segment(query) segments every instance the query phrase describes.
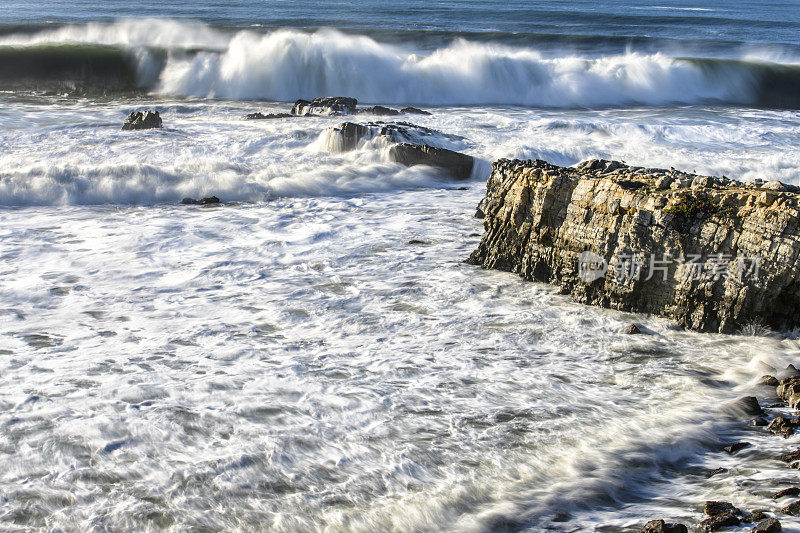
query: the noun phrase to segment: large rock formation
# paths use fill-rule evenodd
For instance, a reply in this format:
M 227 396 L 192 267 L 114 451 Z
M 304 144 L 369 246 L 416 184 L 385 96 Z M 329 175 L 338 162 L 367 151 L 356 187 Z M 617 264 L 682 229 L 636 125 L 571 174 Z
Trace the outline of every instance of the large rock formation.
M 352 114 L 356 113 L 357 99 L 349 97 L 322 97 L 315 98 L 311 101 L 300 99 L 296 101 L 291 111 L 291 114 L 300 116 L 317 115 L 339 115 Z
M 372 139 L 380 137 L 391 143 L 397 143 L 406 142 L 416 144 L 425 144 L 442 139 L 457 141 L 464 140 L 460 136 L 449 134 L 407 122 L 383 122 L 382 121 L 361 123 L 345 122 L 327 130 L 329 147 L 332 151 L 341 152 L 352 150 L 358 147 L 359 142 L 363 139 Z
M 672 170 L 648 169 L 599 160 L 586 162 L 575 168 L 558 167 L 542 161 L 496 161 L 477 215 L 484 216 L 485 233 L 477 250 L 468 258 L 470 263 L 519 273 L 525 279 L 554 283 L 579 302 L 628 311 L 646 312 L 672 318 L 687 328 L 708 331 L 731 332 L 753 322 L 784 329 L 800 325 L 800 210 L 800 189 L 777 182 L 746 184 L 725 178 L 694 175 Z
M 392 159 L 397 162 L 407 166 L 426 165 L 438 168 L 443 170 L 456 180 L 466 180 L 470 177 L 474 164 L 474 160 L 471 156 L 450 150 L 422 144 L 400 143 L 391 147 L 389 152 Z

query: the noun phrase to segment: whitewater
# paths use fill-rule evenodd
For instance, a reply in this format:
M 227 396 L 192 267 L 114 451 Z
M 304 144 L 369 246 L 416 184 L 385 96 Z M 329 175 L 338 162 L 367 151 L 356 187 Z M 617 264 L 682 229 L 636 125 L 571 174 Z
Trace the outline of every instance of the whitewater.
M 727 499 L 746 509 L 769 508 L 771 492 L 794 478 L 774 457 L 788 445 L 720 416 L 719 406 L 742 395 L 761 393 L 760 376 L 798 362 L 798 332 L 772 332 L 756 324 L 738 336 L 682 332 L 666 320 L 578 306 L 551 287 L 464 264 L 484 229 L 474 214 L 494 159 L 509 157 L 572 165 L 594 157 L 733 178 L 800 182 L 797 44 L 789 38 L 796 16 L 779 11 L 786 27 L 707 1 L 670 10 L 659 4 L 604 14 L 578 1 L 583 27 L 556 9 L 525 19 L 527 5 L 511 2 L 495 15 L 473 2 L 458 3 L 466 13 L 419 28 L 403 12 L 355 20 L 325 11 L 324 21 L 303 23 L 300 8 L 274 3 L 273 25 L 247 2 L 236 1 L 221 19 L 193 20 L 189 3 L 166 13 L 147 1 L 139 18 L 122 2 L 111 2 L 103 17 L 79 9 L 39 20 L 20 2 L 0 22 L 0 199 L 0 530 L 421 531 L 634 531 L 658 515 L 696 524 L 705 499 Z M 395 118 L 436 130 L 427 143 L 472 155 L 478 161 L 468 181 L 455 182 L 430 167 L 403 167 L 390 159 L 385 139 L 366 139 L 353 151 L 341 152 L 331 132 L 340 122 Z M 295 99 L 327 95 L 354 96 L 361 105 L 422 106 L 431 116 L 243 119 L 247 113 L 286 113 Z M 653 27 L 651 36 L 625 36 L 622 18 L 665 21 L 728 30 L 681 43 L 677 23 Z M 165 128 L 138 132 L 120 130 L 128 112 L 147 109 L 160 111 Z M 746 463 L 721 451 L 722 446 L 738 439 L 754 443 Z M 223 201 L 217 206 L 182 206 L 180 200 L 214 195 Z M 633 321 L 651 335 L 620 334 Z M 781 517 L 784 531 L 800 531 L 800 521 Z M 428 8 L 410 1 L 410 14 Z M 488 17 L 481 27 L 472 9 Z

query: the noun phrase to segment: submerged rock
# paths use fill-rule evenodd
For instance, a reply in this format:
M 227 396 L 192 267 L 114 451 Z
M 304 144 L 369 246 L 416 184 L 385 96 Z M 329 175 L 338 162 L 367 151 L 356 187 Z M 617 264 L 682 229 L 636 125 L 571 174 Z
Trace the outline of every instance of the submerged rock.
M 747 442 L 738 442 L 724 447 L 724 451 L 732 455 L 741 450 L 751 446 L 751 443 Z
M 673 170 L 633 168 L 619 162 L 595 160 L 568 169 L 540 161 L 499 160 L 493 164 L 485 196 L 477 211 L 484 216 L 485 235 L 469 263 L 519 273 L 523 278 L 557 284 L 577 301 L 625 311 L 646 312 L 672 318 L 686 328 L 704 331 L 732 332 L 760 320 L 769 327 L 779 329 L 800 326 L 800 188 L 787 185 L 770 207 L 756 204 L 761 190 L 724 178 L 708 177 L 692 189 L 673 186 L 684 182 L 691 184 L 698 176 Z M 673 180 L 669 189 L 659 191 L 657 186 L 666 176 Z
M 624 330 L 624 333 L 630 335 L 638 335 L 643 333 L 637 324 L 631 323 L 633 324 L 629 324 Z
M 685 525 L 678 523 L 668 523 L 661 519 L 653 520 L 646 523 L 641 529 L 641 533 L 688 533 L 688 529 Z
M 254 113 L 248 114 L 243 117 L 247 120 L 271 120 L 288 118 L 292 118 L 297 116 L 289 113 L 263 114 L 260 112 L 256 112 Z
M 742 397 L 727 405 L 727 410 L 736 414 L 740 414 L 750 416 L 755 416 L 762 415 L 763 411 L 756 397 L 750 396 Z
M 446 149 L 424 145 L 401 143 L 390 148 L 390 156 L 393 160 L 406 166 L 427 165 L 442 169 L 455 179 L 460 180 L 469 179 L 474 165 L 474 159 L 470 156 Z
M 349 97 L 320 97 L 310 101 L 301 99 L 297 100 L 292 109 L 291 114 L 299 116 L 318 115 L 328 116 L 333 115 L 343 115 L 356 113 L 357 99 Z
M 131 112 L 123 125 L 122 130 L 139 130 L 161 128 L 162 126 L 162 120 L 158 111 L 152 111 L 140 112 Z
M 205 197 L 199 200 L 193 199 L 188 197 L 181 200 L 181 204 L 186 205 L 205 205 L 216 204 L 220 203 L 220 199 L 214 195 L 209 197 Z

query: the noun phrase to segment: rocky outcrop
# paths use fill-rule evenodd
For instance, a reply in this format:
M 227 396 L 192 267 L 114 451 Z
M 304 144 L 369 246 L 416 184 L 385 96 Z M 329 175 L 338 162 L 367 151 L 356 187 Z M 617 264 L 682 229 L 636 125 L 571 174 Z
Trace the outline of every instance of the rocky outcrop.
M 140 130 L 158 128 L 162 128 L 162 120 L 158 111 L 148 111 L 144 112 L 131 112 L 123 125 L 122 130 Z
M 247 120 L 274 120 L 278 119 L 291 118 L 297 116 L 287 113 L 283 113 L 263 114 L 260 112 L 256 112 L 254 113 L 248 114 L 243 117 Z
M 393 160 L 406 166 L 427 165 L 444 170 L 453 178 L 457 180 L 466 180 L 470 177 L 475 160 L 470 156 L 451 150 L 424 145 L 405 143 L 401 143 L 391 147 L 390 156 Z
M 361 112 L 367 113 L 380 116 L 395 116 L 401 114 L 401 112 L 395 109 L 390 108 L 383 106 L 377 105 L 370 108 L 362 109 Z
M 400 113 L 405 114 L 415 114 L 429 116 L 433 114 L 429 112 L 415 107 L 410 106 L 402 109 L 401 109 Z
M 500 160 L 495 163 L 477 216 L 484 216 L 485 234 L 469 263 L 518 273 L 526 279 L 554 283 L 579 302 L 627 311 L 646 312 L 672 318 L 684 327 L 704 331 L 731 332 L 754 322 L 782 329 L 800 325 L 800 210 L 800 189 L 777 182 L 743 184 L 733 180 L 666 170 L 631 167 L 620 162 L 593 160 L 570 169 L 539 161 Z
M 461 140 L 464 138 L 454 135 L 446 134 L 432 129 L 420 126 L 407 122 L 378 122 L 361 123 L 345 122 L 328 130 L 329 139 L 328 143 L 333 152 L 342 152 L 352 150 L 358 147 L 359 142 L 364 139 L 371 139 L 380 137 L 391 143 L 397 143 L 406 142 L 414 144 L 425 144 L 429 142 L 433 142 L 437 139 Z
M 181 204 L 186 205 L 205 205 L 220 204 L 220 199 L 214 195 L 209 197 L 205 197 L 199 200 L 188 197 L 182 199 Z
M 336 115 L 344 115 L 356 113 L 357 99 L 349 97 L 320 97 L 310 101 L 301 99 L 296 101 L 291 111 L 291 114 L 300 116 L 317 115 L 327 116 Z

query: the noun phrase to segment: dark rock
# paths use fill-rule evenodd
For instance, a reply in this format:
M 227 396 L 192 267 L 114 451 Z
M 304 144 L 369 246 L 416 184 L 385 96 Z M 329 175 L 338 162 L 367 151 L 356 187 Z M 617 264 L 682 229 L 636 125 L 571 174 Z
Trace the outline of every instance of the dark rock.
M 357 148 L 360 140 L 370 134 L 370 128 L 364 125 L 350 122 L 345 122 L 332 130 L 340 139 L 340 146 L 337 146 L 334 151 L 341 152 L 351 151 Z
M 800 256 L 789 254 L 777 260 L 776 249 L 793 250 L 800 235 L 800 209 L 757 206 L 758 192 L 745 190 L 737 183 L 689 188 L 657 190 L 656 186 L 665 175 L 690 184 L 697 176 L 674 171 L 632 168 L 622 163 L 591 161 L 573 168 L 555 166 L 543 161 L 498 160 L 493 164 L 485 198 L 479 207 L 484 216 L 485 237 L 467 261 L 474 265 L 518 273 L 525 279 L 553 283 L 576 301 L 623 311 L 645 312 L 671 318 L 687 329 L 732 333 L 759 319 L 771 329 L 800 327 Z M 726 256 L 726 266 L 739 265 L 739 278 L 712 276 L 708 271 L 708 258 Z M 700 257 L 707 270 L 688 267 L 684 259 L 689 253 Z M 758 275 L 744 275 L 745 264 L 759 264 Z M 798 194 L 785 192 L 783 202 L 800 203 Z M 659 270 L 650 269 L 649 258 L 665 259 Z M 646 264 L 640 269 L 635 266 L 643 255 Z
M 717 467 L 719 468 L 708 470 L 706 473 L 706 477 L 710 478 L 716 475 L 727 472 L 727 469 L 726 469 L 722 467 Z
M 753 533 L 781 533 L 782 527 L 780 523 L 777 519 L 773 518 L 769 518 L 758 523 L 752 530 Z
M 703 510 L 704 514 L 711 516 L 720 515 L 728 513 L 737 514 L 741 514 L 741 511 L 729 502 L 721 501 L 706 501 Z
M 428 242 L 423 240 L 413 239 L 411 240 L 409 240 L 408 243 L 410 245 L 425 245 L 430 243 Z
M 300 116 L 317 115 L 324 115 L 322 116 L 353 114 L 356 113 L 357 99 L 348 97 L 320 97 L 310 101 L 301 99 L 297 100 L 292 109 L 291 114 Z
M 716 531 L 726 527 L 737 526 L 740 524 L 740 520 L 732 513 L 725 513 L 712 516 L 709 518 L 702 521 L 699 525 L 700 529 L 707 532 Z
M 771 497 L 774 499 L 778 499 L 786 497 L 800 496 L 800 488 L 796 487 L 788 487 L 777 492 Z
M 220 203 L 220 199 L 214 195 L 210 197 L 206 197 L 199 200 L 194 199 L 189 197 L 182 199 L 181 204 L 186 205 L 203 205 L 216 204 Z
M 800 393 L 800 377 L 796 376 L 791 376 L 780 380 L 779 384 L 776 389 L 776 393 L 778 397 L 786 401 L 794 395 Z
M 570 519 L 570 515 L 568 512 L 564 511 L 557 511 L 553 517 L 552 522 L 560 523 L 569 521 Z
M 800 499 L 789 504 L 781 509 L 781 512 L 793 516 L 800 516 Z
M 724 447 L 725 451 L 730 454 L 734 454 L 739 451 L 743 449 L 751 446 L 751 443 L 747 442 L 738 442 Z
M 779 385 L 779 380 L 773 376 L 769 375 L 765 375 L 760 378 L 759 383 L 760 384 L 769 386 L 776 387 Z
M 395 116 L 400 114 L 401 112 L 397 110 L 382 106 L 377 105 L 370 108 L 363 109 L 363 112 L 370 113 L 374 115 L 387 116 Z
M 148 111 L 144 112 L 132 112 L 127 118 L 122 128 L 124 130 L 140 130 L 158 128 L 162 128 L 162 120 L 158 111 Z
M 267 114 L 263 114 L 259 112 L 248 114 L 243 117 L 247 120 L 272 120 L 277 119 L 292 118 L 296 116 L 288 113 Z
M 186 205 L 199 205 L 200 201 L 192 198 L 186 197 L 181 200 L 181 204 Z
M 624 333 L 630 335 L 635 335 L 642 334 L 642 332 L 637 324 L 630 324 L 625 328 Z
M 800 449 L 782 454 L 779 458 L 780 460 L 785 462 L 790 463 L 800 460 Z
M 333 145 L 330 149 L 336 152 L 343 152 L 355 149 L 362 139 L 371 139 L 377 137 L 383 138 L 393 143 L 429 144 L 433 138 L 439 137 L 451 140 L 463 140 L 461 136 L 447 134 L 428 128 L 402 121 L 394 122 L 386 122 L 376 121 L 361 124 L 350 122 L 344 122 L 335 127 L 328 130 L 332 137 Z
M 641 533 L 688 533 L 688 529 L 685 525 L 678 523 L 668 523 L 661 519 L 656 520 L 652 520 L 646 523 L 641 529 Z
M 764 511 L 760 510 L 754 510 L 749 514 L 741 519 L 742 522 L 747 523 L 754 523 L 759 522 L 765 519 L 769 518 Z
M 755 416 L 762 415 L 763 411 L 756 397 L 749 396 L 738 398 L 738 399 L 728 405 L 729 410 L 737 414 L 740 414 L 748 416 Z
M 767 427 L 769 431 L 777 435 L 781 435 L 787 438 L 794 434 L 794 428 L 797 427 L 799 421 L 795 418 L 791 419 L 787 419 L 779 416 L 772 420 Z
M 404 114 L 409 114 L 428 115 L 432 115 L 430 112 L 417 108 L 410 106 L 408 107 L 402 108 L 400 112 Z
M 792 376 L 800 376 L 800 370 L 797 369 L 793 364 L 789 364 L 784 371 L 787 375 Z
M 750 421 L 750 425 L 754 427 L 764 427 L 768 425 L 768 421 L 765 419 L 761 417 L 756 417 Z
M 446 149 L 433 147 L 426 145 L 421 145 L 405 143 L 400 143 L 390 148 L 390 155 L 393 160 L 406 166 L 427 165 L 443 169 L 455 179 L 460 180 L 465 180 L 469 178 L 474 164 L 474 159 L 470 156 Z

